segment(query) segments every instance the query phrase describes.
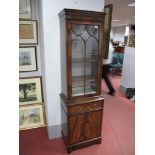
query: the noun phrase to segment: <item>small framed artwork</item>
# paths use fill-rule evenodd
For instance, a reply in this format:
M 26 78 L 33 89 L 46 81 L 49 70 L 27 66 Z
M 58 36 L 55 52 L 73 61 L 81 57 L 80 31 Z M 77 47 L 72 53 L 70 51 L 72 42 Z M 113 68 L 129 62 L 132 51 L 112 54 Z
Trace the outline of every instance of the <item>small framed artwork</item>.
M 31 19 L 32 17 L 32 13 L 31 0 L 19 0 L 19 18 L 22 19 Z
M 124 44 L 127 45 L 128 43 L 128 36 L 124 36 Z
M 40 126 L 45 126 L 45 120 L 44 115 L 43 106 L 38 104 L 39 105 L 24 106 L 20 107 L 19 110 L 19 126 L 20 130 L 23 130 L 33 128 L 42 127 Z
M 35 20 L 20 20 L 19 23 L 19 44 L 23 45 L 26 44 L 24 45 L 29 44 L 38 44 L 38 37 L 37 30 L 38 32 L 37 27 L 37 21 Z
M 106 13 L 105 16 L 104 20 L 105 18 L 104 23 L 104 42 L 103 43 L 105 48 L 103 50 L 103 58 L 106 59 L 108 58 L 109 50 L 110 35 L 111 27 L 112 14 L 113 6 L 114 5 L 110 4 L 104 7 L 104 12 Z
M 21 46 L 23 47 L 19 47 L 19 70 L 20 72 L 24 72 L 37 71 L 37 60 L 36 51 L 36 47 L 34 46 L 29 47 L 25 47 Z
M 43 102 L 42 91 L 41 77 L 30 77 L 28 78 L 20 78 L 19 81 L 19 104 L 21 105 L 25 105 L 30 104 L 39 103 Z

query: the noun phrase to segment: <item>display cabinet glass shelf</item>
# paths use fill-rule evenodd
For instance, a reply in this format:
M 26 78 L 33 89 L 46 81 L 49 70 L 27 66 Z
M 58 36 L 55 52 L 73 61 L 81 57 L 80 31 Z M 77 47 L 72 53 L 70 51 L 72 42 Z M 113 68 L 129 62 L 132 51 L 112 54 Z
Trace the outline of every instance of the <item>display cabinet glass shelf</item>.
M 98 27 L 97 25 L 79 24 L 72 24 L 71 27 L 71 31 L 72 41 L 71 39 L 72 47 L 72 96 L 78 96 L 88 94 L 92 94 L 96 93 L 97 76 L 96 76 L 98 57 L 98 45 L 99 47 L 98 38 Z
M 62 131 L 62 135 L 64 139 L 68 153 L 75 149 L 95 143 L 101 143 L 101 130 L 103 107 L 103 102 L 104 100 L 101 94 L 101 79 L 102 61 L 103 39 L 103 35 L 104 13 L 102 12 L 86 11 L 82 10 L 64 9 L 59 13 L 60 21 L 60 27 L 61 49 L 61 79 L 62 91 L 60 95 L 61 99 Z M 77 125 L 74 125 L 76 121 Z M 93 126 L 96 126 L 96 130 Z M 74 130 L 71 130 L 73 126 Z

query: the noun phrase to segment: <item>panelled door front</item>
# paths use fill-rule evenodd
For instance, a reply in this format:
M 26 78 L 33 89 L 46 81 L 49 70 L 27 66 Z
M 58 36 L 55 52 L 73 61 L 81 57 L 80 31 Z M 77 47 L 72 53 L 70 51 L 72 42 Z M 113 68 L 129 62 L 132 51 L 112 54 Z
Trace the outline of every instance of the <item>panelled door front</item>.
M 70 130 L 69 131 L 69 143 L 72 144 L 79 142 L 80 142 L 97 137 L 99 137 L 101 132 L 102 110 L 96 110 L 98 111 L 87 112 L 82 114 L 78 114 L 73 116 L 70 116 L 69 121 Z

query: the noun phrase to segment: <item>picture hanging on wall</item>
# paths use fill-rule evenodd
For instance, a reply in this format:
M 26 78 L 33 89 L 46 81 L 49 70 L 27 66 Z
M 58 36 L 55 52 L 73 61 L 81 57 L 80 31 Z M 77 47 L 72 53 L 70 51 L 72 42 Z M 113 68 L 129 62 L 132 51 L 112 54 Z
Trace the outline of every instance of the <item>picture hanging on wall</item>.
M 19 48 L 19 70 L 20 72 L 24 72 L 37 71 L 37 61 L 36 52 L 36 48 L 35 46 L 27 47 L 23 47 L 23 46 Z
M 37 21 L 35 20 L 20 20 L 19 23 L 19 42 L 21 45 L 34 44 L 38 44 L 38 40 L 37 27 Z
M 104 7 L 105 16 L 104 25 L 104 42 L 103 43 L 105 48 L 103 50 L 103 58 L 106 59 L 108 58 L 109 50 L 110 35 L 111 27 L 112 14 L 113 6 L 114 5 L 110 4 Z
M 44 115 L 43 106 L 41 105 L 33 105 L 29 106 L 23 106 L 19 108 L 19 126 L 20 130 L 28 129 L 33 128 L 42 127 L 40 126 L 45 126 L 45 119 Z
M 21 105 L 25 105 L 37 103 L 41 103 L 43 102 L 42 87 L 41 81 L 41 77 L 30 77 L 26 78 L 20 78 L 19 81 L 19 104 Z
M 32 13 L 31 0 L 19 0 L 19 18 L 22 19 L 31 19 L 32 17 Z

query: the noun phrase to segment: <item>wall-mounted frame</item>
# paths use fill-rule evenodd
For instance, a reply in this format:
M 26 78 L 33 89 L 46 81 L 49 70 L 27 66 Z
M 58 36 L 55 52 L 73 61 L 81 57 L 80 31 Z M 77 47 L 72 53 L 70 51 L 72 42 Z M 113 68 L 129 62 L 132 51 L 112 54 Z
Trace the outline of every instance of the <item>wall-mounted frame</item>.
M 127 45 L 128 43 L 128 36 L 124 36 L 124 44 Z
M 42 103 L 43 101 L 42 83 L 41 77 L 29 77 L 25 78 L 20 78 L 19 81 L 19 105 L 25 105 L 37 103 Z
M 40 127 L 45 126 L 45 121 L 43 105 L 38 104 L 38 105 L 23 106 L 19 108 L 19 126 L 20 130 L 24 130 L 27 129 Z
M 22 19 L 31 19 L 32 17 L 32 13 L 31 0 L 19 0 L 19 18 Z
M 110 4 L 104 7 L 104 12 L 107 14 L 105 14 L 104 29 L 104 40 L 103 38 L 104 42 L 105 43 L 103 43 L 105 48 L 103 50 L 103 58 L 106 59 L 108 58 L 109 50 L 110 35 L 111 27 L 112 14 L 113 6 L 114 5 Z
M 37 60 L 36 51 L 36 47 L 34 46 L 29 46 L 31 47 L 25 46 L 21 46 L 23 47 L 19 47 L 19 71 L 22 72 L 26 72 L 37 71 Z
M 35 45 L 33 44 L 38 44 L 38 34 L 37 21 L 35 20 L 20 20 L 19 23 L 19 44 L 21 45 L 25 45 L 32 44 Z

